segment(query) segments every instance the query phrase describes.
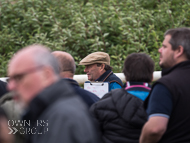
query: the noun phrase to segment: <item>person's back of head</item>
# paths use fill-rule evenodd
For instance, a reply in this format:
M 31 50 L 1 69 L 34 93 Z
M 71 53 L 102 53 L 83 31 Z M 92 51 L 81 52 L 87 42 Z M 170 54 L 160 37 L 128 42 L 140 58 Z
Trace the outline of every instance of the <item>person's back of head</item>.
M 175 50 L 180 46 L 182 46 L 184 50 L 184 53 L 187 59 L 189 60 L 190 58 L 190 28 L 187 28 L 183 27 L 185 28 L 180 28 L 170 29 L 165 32 L 164 36 L 170 35 L 171 37 L 170 41 L 168 42 L 172 45 L 172 49 Z
M 59 70 L 61 77 L 65 78 L 69 78 L 73 79 L 73 77 L 75 73 L 76 67 L 74 58 L 68 53 L 66 52 L 59 51 L 56 51 L 52 52 L 52 53 L 58 61 L 59 65 Z
M 147 54 L 143 53 L 133 53 L 129 55 L 128 55 L 126 59 L 125 59 L 123 71 L 124 75 L 125 75 L 126 81 L 141 82 L 151 82 L 153 78 L 154 66 L 154 62 Z

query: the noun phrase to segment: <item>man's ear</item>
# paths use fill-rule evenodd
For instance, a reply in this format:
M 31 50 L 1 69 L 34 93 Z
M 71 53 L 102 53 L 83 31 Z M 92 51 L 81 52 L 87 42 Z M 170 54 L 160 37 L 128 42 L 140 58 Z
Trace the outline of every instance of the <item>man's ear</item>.
M 53 73 L 53 69 L 50 67 L 44 67 L 43 72 L 43 76 L 44 80 L 49 79 L 52 77 Z
M 184 52 L 184 49 L 181 45 L 179 46 L 178 47 L 175 51 L 175 58 L 178 58 L 182 56 Z
M 104 70 L 105 66 L 105 64 L 101 64 L 101 70 Z

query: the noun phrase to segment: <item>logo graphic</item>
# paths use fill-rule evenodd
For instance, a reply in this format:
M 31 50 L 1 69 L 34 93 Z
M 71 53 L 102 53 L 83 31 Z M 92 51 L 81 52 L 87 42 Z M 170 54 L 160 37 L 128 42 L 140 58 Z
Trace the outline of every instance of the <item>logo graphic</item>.
M 30 120 L 29 121 L 23 120 L 8 120 L 8 126 L 10 127 L 8 127 L 10 131 L 8 134 L 16 134 L 18 132 L 20 134 L 46 134 L 44 133 L 48 132 L 48 119 L 47 121 L 43 120 L 37 120 L 35 124 L 31 125 Z
M 8 127 L 10 130 L 11 131 L 7 134 L 13 134 L 11 133 L 15 134 L 18 130 L 14 127 L 11 127 L 13 128 Z

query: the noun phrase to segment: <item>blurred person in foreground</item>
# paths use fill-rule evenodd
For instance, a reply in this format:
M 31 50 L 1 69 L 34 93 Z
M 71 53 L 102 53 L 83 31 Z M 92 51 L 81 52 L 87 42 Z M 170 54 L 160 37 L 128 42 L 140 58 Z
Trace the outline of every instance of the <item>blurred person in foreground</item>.
M 160 54 L 160 59 L 159 63 L 162 68 L 162 76 L 153 86 L 149 96 L 145 102 L 145 107 L 146 107 L 149 118 L 147 122 L 144 126 L 141 134 L 140 143 L 185 143 L 190 142 L 190 116 L 189 112 L 190 106 L 190 86 L 189 88 L 190 82 L 190 28 L 177 28 L 175 29 L 169 29 L 164 35 L 164 40 L 161 47 L 158 51 Z
M 3 108 L 0 107 L 0 143 L 13 143 L 13 138 L 14 140 L 13 134 L 11 134 L 9 129 L 7 116 L 4 111 Z
M 73 77 L 75 73 L 76 67 L 74 59 L 70 54 L 65 52 L 59 51 L 55 51 L 51 53 L 55 56 L 59 63 L 60 75 L 63 78 L 68 81 L 75 90 L 76 92 L 83 100 L 87 105 L 89 107 L 94 103 L 98 101 L 99 99 L 99 97 L 92 93 L 88 91 L 81 88 L 77 82 L 77 81 L 74 80 Z
M 85 65 L 85 66 L 84 72 L 87 73 L 88 79 L 88 80 L 93 81 L 108 82 L 110 83 L 109 88 L 110 92 L 113 89 L 122 88 L 123 86 L 123 84 L 120 78 L 119 78 L 113 73 L 112 68 L 110 65 L 110 58 L 108 54 L 104 52 L 95 52 L 88 55 L 80 61 L 79 65 Z
M 22 101 L 21 103 L 19 99 L 18 98 L 20 97 L 13 92 L 8 92 L 0 98 L 0 108 L 1 106 L 3 110 L 4 108 L 5 113 L 6 113 L 9 125 L 9 131 L 11 132 L 13 129 L 13 133 L 10 133 L 14 136 L 14 140 L 13 143 L 23 143 L 25 141 L 25 137 L 26 135 L 19 131 L 16 131 L 22 129 L 22 124 L 21 124 L 18 122 L 22 120 L 21 119 L 25 106 L 24 108 Z
M 143 103 L 150 91 L 150 87 L 149 83 L 152 81 L 153 77 L 154 67 L 154 63 L 152 59 L 147 55 L 143 53 L 135 53 L 128 55 L 124 63 L 124 67 L 123 72 L 125 76 L 126 80 L 126 88 L 118 89 L 113 90 L 103 96 L 101 100 L 95 103 L 91 106 L 90 111 L 92 114 L 102 135 L 102 137 L 105 143 L 138 143 L 142 127 L 147 120 L 147 115 L 145 109 L 144 111 Z
M 100 142 L 95 130 L 92 122 L 90 116 L 86 107 L 80 98 L 75 93 L 70 85 L 63 79 L 59 78 L 59 66 L 57 61 L 55 58 L 47 48 L 41 45 L 31 45 L 17 52 L 10 62 L 8 67 L 8 71 L 9 81 L 8 86 L 9 90 L 17 92 L 21 99 L 25 104 L 28 107 L 23 117 L 23 121 L 26 121 L 27 130 L 26 134 L 28 134 L 27 143 L 90 143 L 96 143 Z

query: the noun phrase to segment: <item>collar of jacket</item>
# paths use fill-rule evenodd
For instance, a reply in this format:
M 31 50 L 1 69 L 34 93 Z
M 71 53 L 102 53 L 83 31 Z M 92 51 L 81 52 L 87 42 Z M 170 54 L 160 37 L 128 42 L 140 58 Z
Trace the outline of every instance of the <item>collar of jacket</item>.
M 112 74 L 114 73 L 110 70 L 108 70 L 104 73 L 97 79 L 94 81 L 104 81 Z
M 130 86 L 136 85 L 147 85 L 148 84 L 148 86 L 146 86 L 151 88 L 151 85 L 148 83 L 146 84 L 146 82 L 140 82 L 127 81 L 126 83 L 125 81 L 123 88 L 126 88 L 128 86 L 127 83 L 128 82 L 129 82 Z
M 78 82 L 72 79 L 68 78 L 64 78 L 66 81 L 72 85 L 79 86 Z
M 186 61 L 185 61 L 177 64 L 170 68 L 164 69 L 162 69 L 162 76 L 164 76 L 168 74 L 174 70 L 175 69 L 184 68 L 182 67 L 186 68 L 184 67 L 190 67 L 190 60 Z
M 140 82 L 126 81 L 129 82 L 129 86 L 140 85 L 144 85 L 148 87 L 150 87 L 150 84 L 146 82 Z M 127 86 L 126 85 L 126 87 L 127 87 Z
M 131 82 L 127 81 L 126 84 L 125 90 L 129 90 L 133 89 L 131 90 L 142 88 L 150 90 L 151 89 L 151 85 L 149 83 L 145 82 Z
M 69 85 L 68 85 L 66 80 L 64 79 L 60 79 L 60 80 L 46 88 L 35 97 L 30 103 L 27 110 L 24 115 L 23 118 L 23 120 L 30 121 L 31 124 L 35 123 L 38 118 L 41 114 L 48 106 L 52 104 L 56 101 L 61 99 L 62 98 L 67 98 L 75 95 L 76 94 L 72 91 L 72 87 Z

